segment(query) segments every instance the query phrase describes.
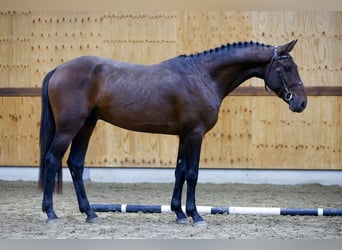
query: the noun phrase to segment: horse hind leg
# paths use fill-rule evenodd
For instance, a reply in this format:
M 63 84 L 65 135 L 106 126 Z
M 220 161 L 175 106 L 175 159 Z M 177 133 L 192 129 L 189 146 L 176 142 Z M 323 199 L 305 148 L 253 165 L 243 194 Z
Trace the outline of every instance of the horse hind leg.
M 54 210 L 53 205 L 53 194 L 55 186 L 55 179 L 58 168 L 59 170 L 62 166 L 62 158 L 66 151 L 68 146 L 72 139 L 73 135 L 68 133 L 64 133 L 57 130 L 54 138 L 49 150 L 44 159 L 44 163 L 46 167 L 45 173 L 45 177 L 42 206 L 42 210 L 46 213 L 48 217 L 47 222 L 51 222 L 58 218 Z
M 79 205 L 79 209 L 81 213 L 86 213 L 87 217 L 86 222 L 92 223 L 98 221 L 98 217 L 95 213 L 91 208 L 88 200 L 83 181 L 84 161 L 89 142 L 90 137 L 96 124 L 96 119 L 89 118 L 84 125 L 75 137 L 72 142 L 70 153 L 67 163 L 72 177 L 74 187 Z

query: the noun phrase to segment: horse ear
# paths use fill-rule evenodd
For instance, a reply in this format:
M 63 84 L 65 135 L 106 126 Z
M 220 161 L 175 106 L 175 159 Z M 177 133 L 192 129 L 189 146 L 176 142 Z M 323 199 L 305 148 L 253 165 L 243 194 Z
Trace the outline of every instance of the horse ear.
M 278 51 L 279 55 L 281 55 L 291 52 L 294 47 L 296 44 L 298 40 L 297 39 L 290 42 L 289 43 L 279 47 Z

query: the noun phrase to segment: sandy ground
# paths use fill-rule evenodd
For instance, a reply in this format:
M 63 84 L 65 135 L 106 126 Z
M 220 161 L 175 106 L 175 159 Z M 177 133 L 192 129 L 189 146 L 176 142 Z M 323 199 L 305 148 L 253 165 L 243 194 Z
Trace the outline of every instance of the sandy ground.
M 150 214 L 98 213 L 100 220 L 97 224 L 90 224 L 85 222 L 85 216 L 79 212 L 75 194 L 71 183 L 64 183 L 64 190 L 63 195 L 54 195 L 55 209 L 59 219 L 57 223 L 45 224 L 46 216 L 41 210 L 41 204 L 42 194 L 38 191 L 36 182 L 12 182 L 0 181 L 0 234 L 2 239 L 59 239 L 74 238 L 78 239 L 89 238 L 103 239 L 142 238 L 153 238 L 166 239 L 179 238 L 232 239 L 332 239 L 342 239 L 342 217 L 281 216 L 211 215 L 202 216 L 207 222 L 207 227 L 197 228 L 190 225 L 176 225 L 174 214 Z M 287 186 L 265 185 L 217 184 L 199 184 L 197 190 L 197 205 L 226 206 L 309 207 L 325 207 L 342 208 L 342 187 L 334 186 L 309 185 Z M 105 184 L 87 182 L 86 187 L 91 203 L 169 204 L 172 192 L 173 184 Z

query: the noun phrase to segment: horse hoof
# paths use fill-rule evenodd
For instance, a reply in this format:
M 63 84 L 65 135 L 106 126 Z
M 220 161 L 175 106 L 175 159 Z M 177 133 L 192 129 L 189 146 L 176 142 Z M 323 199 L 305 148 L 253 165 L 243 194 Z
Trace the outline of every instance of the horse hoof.
M 176 222 L 177 224 L 181 224 L 186 225 L 188 224 L 188 219 L 186 218 L 180 218 L 182 219 L 177 219 Z
M 58 222 L 58 218 L 49 218 L 51 219 L 47 219 L 46 222 L 48 224 L 53 224 Z
M 204 221 L 196 221 L 198 222 L 194 222 L 193 225 L 195 227 L 202 227 L 200 228 L 204 227 L 207 227 L 207 223 Z
M 87 218 L 86 221 L 88 223 L 98 223 L 99 222 L 99 218 L 96 216 L 97 217 Z

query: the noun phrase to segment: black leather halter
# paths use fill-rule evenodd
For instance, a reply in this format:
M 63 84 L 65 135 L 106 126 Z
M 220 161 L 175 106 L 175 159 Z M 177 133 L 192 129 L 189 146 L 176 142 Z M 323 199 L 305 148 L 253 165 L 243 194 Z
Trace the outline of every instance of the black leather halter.
M 293 94 L 289 89 L 293 88 L 294 87 L 303 85 L 302 81 L 297 82 L 293 84 L 290 86 L 286 83 L 285 79 L 282 74 L 282 71 L 280 67 L 278 62 L 279 60 L 291 58 L 291 56 L 290 55 L 286 55 L 278 56 L 278 46 L 275 46 L 274 50 L 274 54 L 271 61 L 270 65 L 266 74 L 266 79 L 268 78 L 273 64 L 275 61 L 276 65 L 276 72 L 278 73 L 278 77 L 282 85 L 280 90 L 273 90 L 279 97 L 284 99 L 286 102 L 290 102 L 293 98 Z M 267 84 L 265 80 L 265 89 L 269 92 L 271 88 Z

